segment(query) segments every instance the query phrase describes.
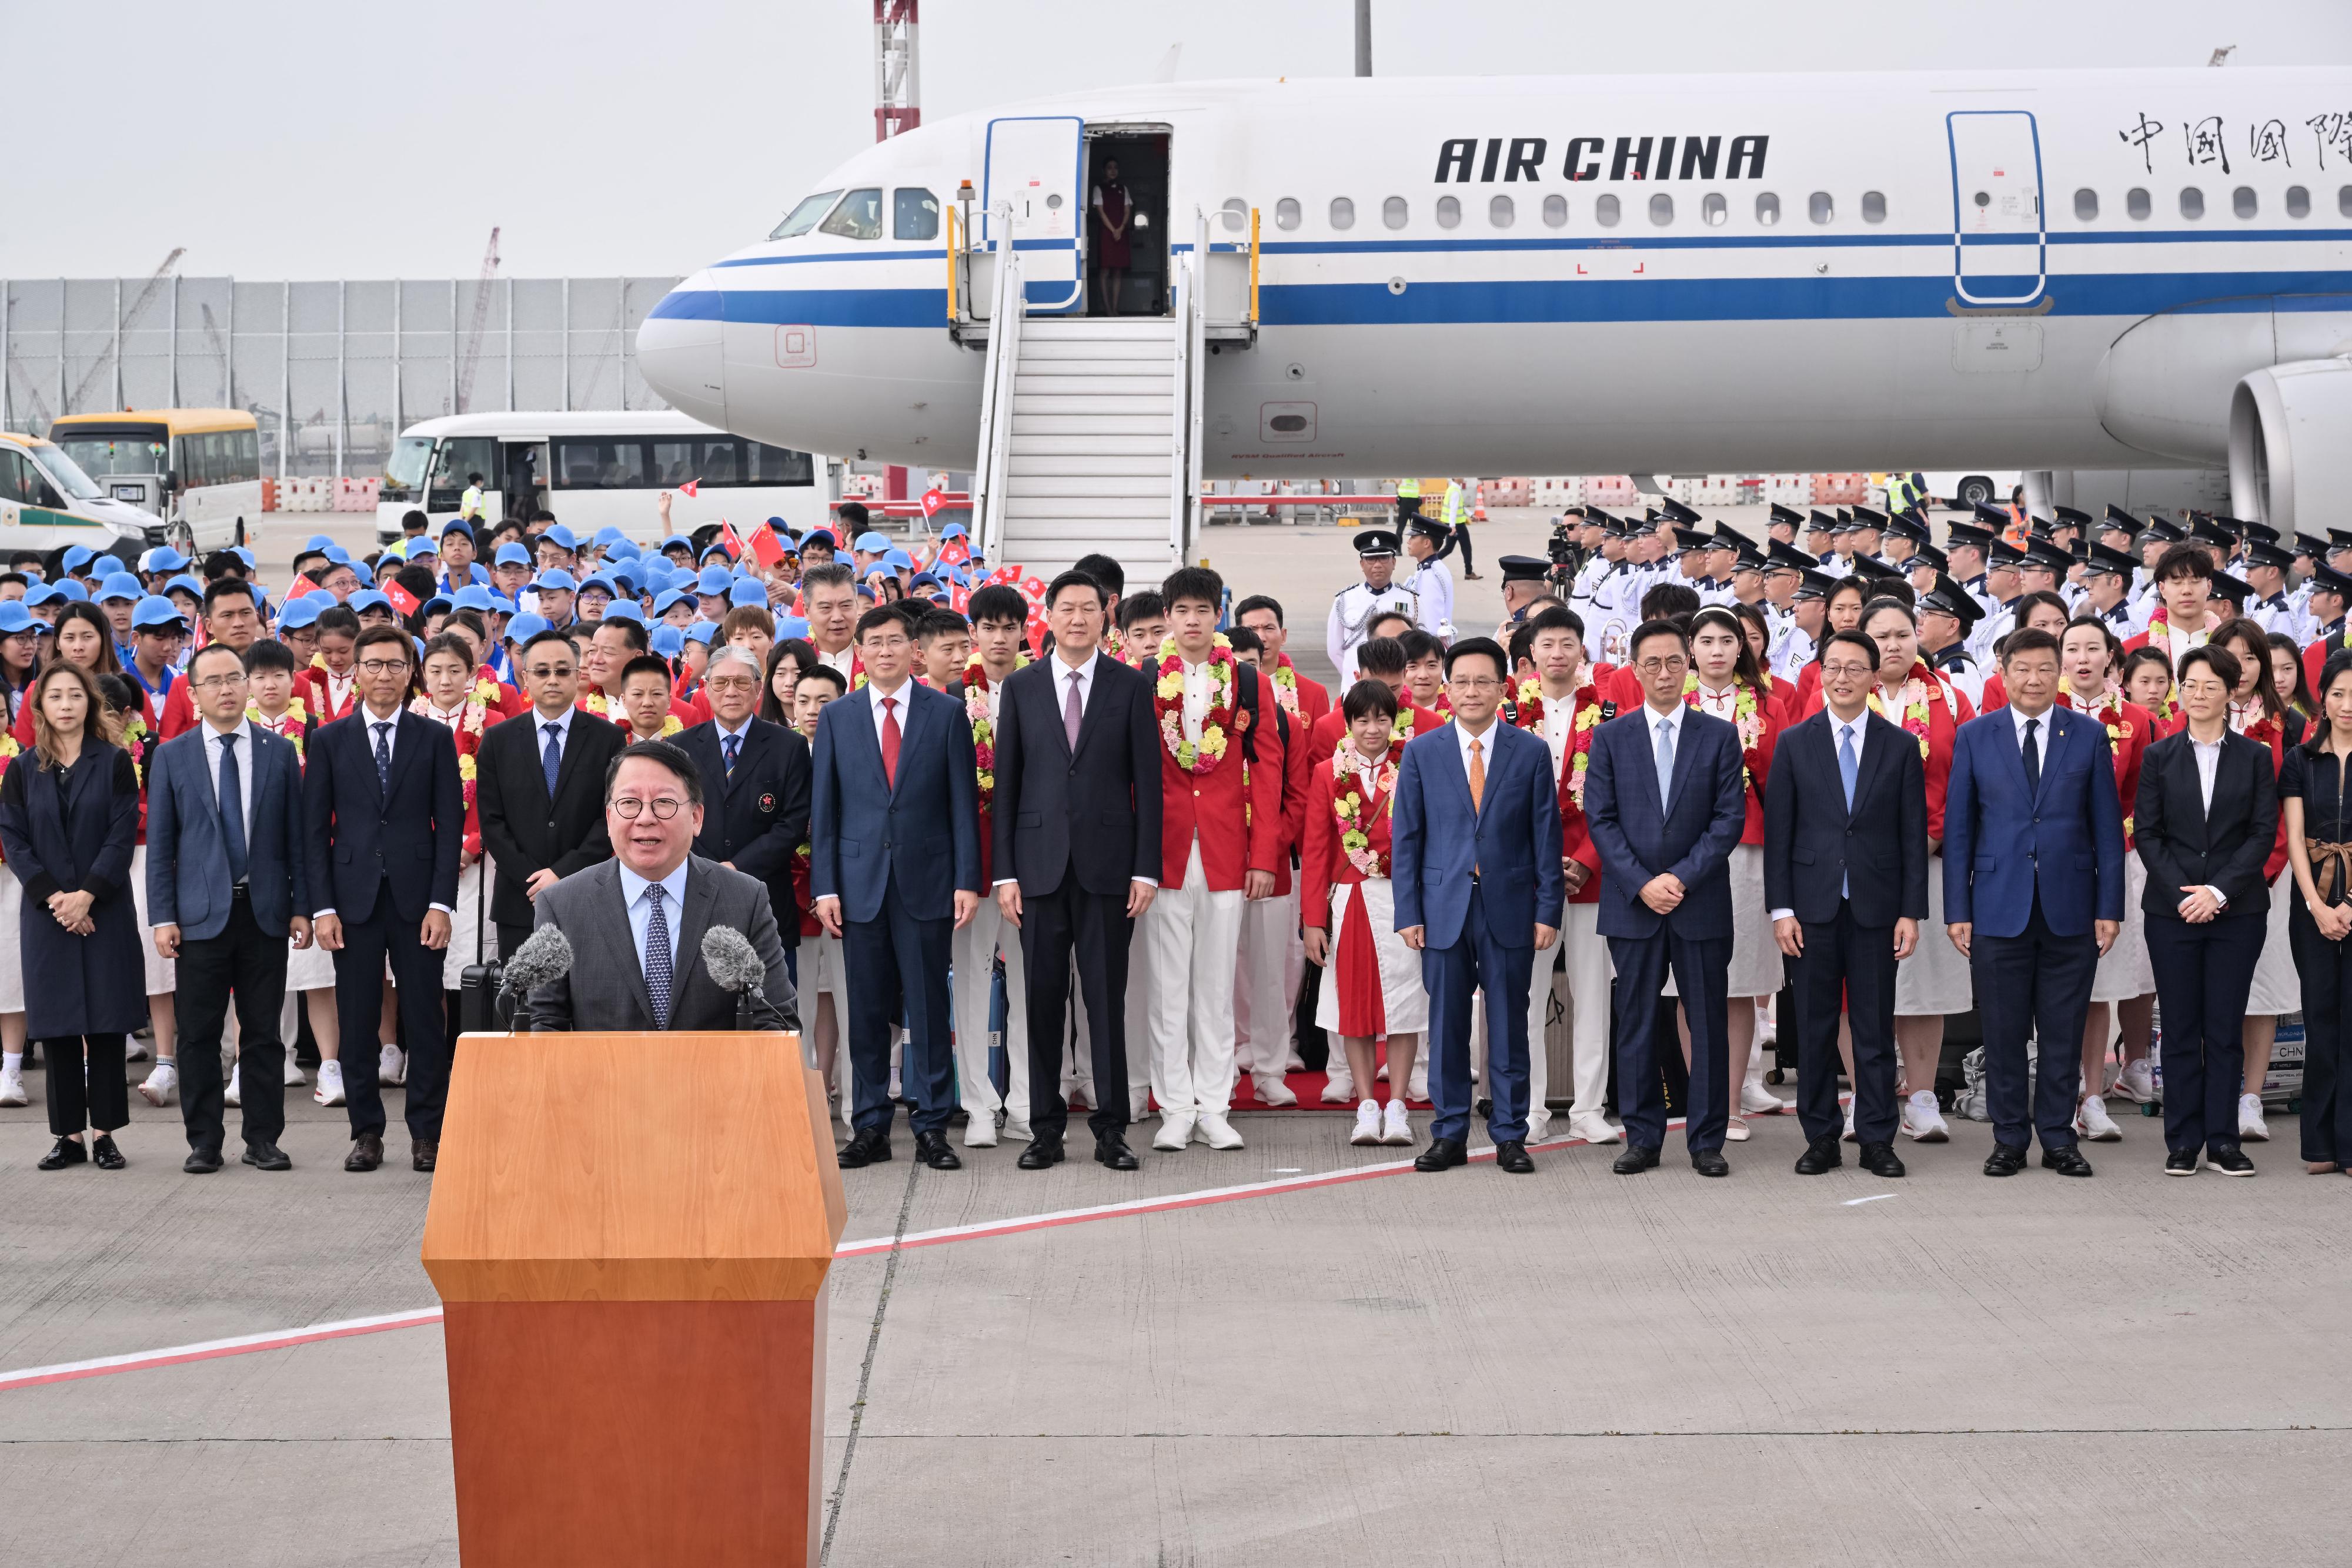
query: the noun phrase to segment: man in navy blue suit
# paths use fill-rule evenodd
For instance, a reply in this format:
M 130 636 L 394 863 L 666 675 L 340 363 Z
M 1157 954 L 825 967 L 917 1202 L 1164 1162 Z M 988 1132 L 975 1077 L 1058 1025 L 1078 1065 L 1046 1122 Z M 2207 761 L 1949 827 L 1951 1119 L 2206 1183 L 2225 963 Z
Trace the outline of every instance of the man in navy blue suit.
M 2040 1130 L 2043 1166 L 2074 1177 L 2095 1174 L 2078 1147 L 2074 1120 L 2080 1079 L 2079 1051 L 2097 961 L 2116 939 L 2125 907 L 2123 827 L 2109 738 L 2096 716 L 2056 707 L 2061 646 L 2048 632 L 2025 629 L 2011 633 L 2001 657 L 2010 706 L 1963 726 L 1956 737 L 1946 809 L 1946 918 L 1955 947 L 1970 959 L 1983 1029 L 1986 1090 L 1996 1141 L 1984 1174 L 2005 1177 L 2021 1171 L 2034 1132 Z M 2030 1031 L 2042 1042 L 2030 1107 L 2026 1048 Z
M 1413 740 L 1406 748 L 1394 790 L 1391 863 L 1396 929 L 1408 946 L 1423 952 L 1423 979 L 1431 998 L 1431 1092 L 1436 1111 L 1431 1145 L 1415 1161 L 1415 1169 L 1430 1173 L 1465 1164 L 1472 1101 L 1469 1036 L 1473 992 L 1486 990 L 1491 1107 L 1488 1126 L 1500 1170 L 1529 1175 L 1535 1166 L 1525 1146 L 1529 1109 L 1528 1000 L 1535 956 L 1557 941 L 1565 901 L 1558 799 L 1547 746 L 1536 734 L 1496 721 L 1507 670 L 1507 654 L 1493 639 L 1471 637 L 1449 649 L 1445 661 L 1454 722 Z
M 1691 1064 L 1685 1132 L 1692 1166 L 1705 1176 L 1729 1175 L 1721 1149 L 1727 1128 L 1727 987 L 1734 928 L 1727 860 L 1746 827 L 1743 761 L 1735 725 L 1687 707 L 1683 693 L 1689 663 L 1687 635 L 1674 621 L 1650 621 L 1633 632 L 1629 653 L 1645 699 L 1643 707 L 1598 727 L 1591 743 L 1585 804 L 1591 836 L 1603 863 L 1598 928 L 1608 940 L 1616 973 L 1612 997 L 1622 1113 L 1627 1145 L 1612 1167 L 1619 1174 L 1635 1174 L 1658 1165 L 1665 1131 L 1664 1092 L 1654 1051 L 1661 992 L 1671 967 L 1689 1028 Z
M 944 1134 L 957 1103 L 950 1036 L 949 978 L 952 930 L 969 924 L 978 908 L 982 885 L 973 744 L 961 703 L 910 680 L 913 647 L 908 621 L 897 609 L 877 606 L 861 615 L 855 634 L 867 685 L 824 708 L 814 741 L 811 796 L 811 889 L 815 914 L 827 934 L 840 938 L 851 986 L 848 1039 L 853 1071 L 853 1136 L 839 1154 L 840 1164 L 854 1168 L 888 1158 L 894 1107 L 888 1092 L 891 1031 L 902 1007 L 908 1035 L 901 1073 L 919 1159 L 936 1170 L 961 1168 Z

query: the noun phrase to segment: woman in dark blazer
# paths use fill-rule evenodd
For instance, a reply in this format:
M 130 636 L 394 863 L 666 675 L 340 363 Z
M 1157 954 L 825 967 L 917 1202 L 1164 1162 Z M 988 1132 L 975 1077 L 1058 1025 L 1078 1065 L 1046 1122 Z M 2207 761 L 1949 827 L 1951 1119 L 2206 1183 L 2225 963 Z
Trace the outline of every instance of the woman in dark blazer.
M 2352 1084 L 2347 1084 L 2346 1028 L 2352 999 L 2352 779 L 2347 778 L 2346 758 L 2352 756 L 2352 652 L 2339 650 L 2328 659 L 2318 685 L 2319 712 L 2308 741 L 2287 751 L 2279 787 L 2296 892 L 2288 928 L 2300 980 L 2305 1033 L 2301 1145 L 2308 1173 L 2324 1175 L 2352 1168 Z
M 2278 800 L 2268 746 L 2231 730 L 2228 704 L 2242 675 L 2235 652 L 2211 644 L 2185 653 L 2178 679 L 2186 726 L 2148 748 L 2142 760 L 2135 812 L 2136 848 L 2148 873 L 2142 907 L 2160 1009 L 2168 1175 L 2192 1176 L 2206 1160 L 2225 1176 L 2252 1176 L 2255 1168 L 2241 1149 L 2236 1102 L 2243 1066 L 2243 1021 L 2249 993 L 2266 936 L 2271 900 L 2263 872 L 2277 831 Z
M 0 850 L 26 892 L 19 946 L 25 972 L 41 981 L 26 988 L 26 1034 L 45 1043 L 49 1125 L 58 1141 L 37 1167 L 50 1171 L 88 1160 L 112 1171 L 125 1163 L 110 1134 L 129 1121 L 124 1041 L 146 1016 L 140 925 L 129 880 L 139 821 L 140 784 L 131 757 L 111 741 L 115 723 L 90 673 L 71 662 L 56 661 L 37 678 L 26 705 L 35 714 L 34 749 L 0 773 Z M 81 1142 L 86 1124 L 98 1134 L 87 1150 Z

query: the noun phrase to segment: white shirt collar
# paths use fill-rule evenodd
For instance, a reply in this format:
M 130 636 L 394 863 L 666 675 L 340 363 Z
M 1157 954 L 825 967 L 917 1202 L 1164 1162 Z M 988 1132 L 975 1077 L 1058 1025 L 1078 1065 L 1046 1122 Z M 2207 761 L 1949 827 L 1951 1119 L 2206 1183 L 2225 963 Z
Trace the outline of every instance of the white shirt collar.
M 2046 745 L 2047 738 L 2053 732 L 2053 721 L 2057 709 L 2055 705 L 2051 708 L 2032 717 L 2041 720 L 2036 734 L 2037 743 Z M 2021 748 L 2026 733 L 2025 727 L 2029 720 L 2027 716 L 2011 705 L 2011 709 L 2015 732 Z
M 555 716 L 551 718 L 541 713 L 534 706 L 531 711 L 533 731 L 543 742 L 546 726 L 552 724 L 558 727 L 560 734 L 568 741 L 568 729 L 576 710 L 572 707 L 567 706 Z
M 714 716 L 710 723 L 721 737 L 740 737 L 747 735 L 758 715 L 747 714 L 740 726 L 732 728 Z
M 1688 710 L 1687 705 L 1678 700 L 1668 712 L 1661 713 L 1644 699 L 1641 710 L 1645 732 L 1654 738 L 1658 724 L 1663 721 L 1671 725 L 1678 740 L 1680 727 Z
M 866 691 L 875 710 L 879 713 L 881 702 L 887 697 L 896 699 L 898 711 L 903 713 L 909 708 L 908 689 L 916 684 L 910 677 L 894 690 L 886 692 L 869 677 Z
M 1061 658 L 1057 653 L 1054 659 L 1055 678 L 1056 686 L 1066 691 L 1070 675 L 1076 673 L 1079 677 L 1082 691 L 1089 691 L 1102 654 L 1098 643 L 1082 663 L 1073 665 Z
M 625 907 L 634 906 L 643 896 L 646 888 L 654 883 L 626 866 L 616 862 L 625 901 Z M 659 882 L 671 907 L 681 907 L 688 872 L 691 860 L 690 856 Z

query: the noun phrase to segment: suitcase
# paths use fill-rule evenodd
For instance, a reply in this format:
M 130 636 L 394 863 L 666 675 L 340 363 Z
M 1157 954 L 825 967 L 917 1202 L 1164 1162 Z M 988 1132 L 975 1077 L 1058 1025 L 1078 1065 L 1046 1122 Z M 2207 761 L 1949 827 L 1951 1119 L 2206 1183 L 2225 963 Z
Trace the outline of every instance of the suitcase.
M 503 960 L 485 960 L 484 951 L 487 931 L 484 907 L 488 876 L 487 870 L 478 880 L 477 953 L 475 961 L 461 970 L 458 1009 L 461 1032 L 492 1032 L 503 1028 L 497 1007 L 503 978 Z

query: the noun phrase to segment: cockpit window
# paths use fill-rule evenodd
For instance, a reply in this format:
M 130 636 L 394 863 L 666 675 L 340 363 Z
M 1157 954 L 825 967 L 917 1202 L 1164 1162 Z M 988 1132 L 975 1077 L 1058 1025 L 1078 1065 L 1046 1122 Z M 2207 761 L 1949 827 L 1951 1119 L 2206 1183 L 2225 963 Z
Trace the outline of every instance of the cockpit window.
M 808 233 L 841 196 L 841 192 L 836 189 L 810 195 L 796 204 L 768 237 L 772 240 L 793 237 Z
M 928 189 L 901 187 L 893 192 L 893 236 L 898 240 L 933 240 L 939 236 L 940 207 L 936 196 Z
M 820 232 L 857 240 L 877 240 L 882 236 L 882 192 L 877 187 L 852 190 L 820 226 Z

